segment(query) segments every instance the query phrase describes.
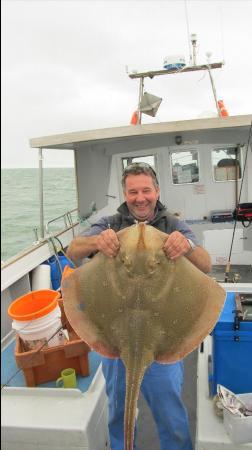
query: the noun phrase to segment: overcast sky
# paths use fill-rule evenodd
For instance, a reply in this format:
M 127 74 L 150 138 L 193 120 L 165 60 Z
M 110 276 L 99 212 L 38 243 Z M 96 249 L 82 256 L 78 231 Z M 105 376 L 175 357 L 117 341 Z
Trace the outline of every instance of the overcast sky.
M 252 32 L 251 22 L 252 14 L 252 1 L 204 0 L 148 0 L 115 1 L 57 0 L 2 0 L 2 167 L 38 167 L 37 151 L 29 148 L 29 138 L 75 131 L 128 125 L 138 102 L 138 80 L 129 79 L 127 71 L 162 70 L 165 56 L 182 55 L 189 64 L 189 42 L 188 33 L 197 33 L 198 43 L 197 64 L 207 63 L 206 52 L 212 51 L 211 62 L 225 61 L 224 68 L 212 71 L 218 98 L 223 100 L 230 115 L 250 114 L 252 110 L 252 61 L 251 54 Z M 145 79 L 145 90 L 163 99 L 156 117 L 143 116 L 143 123 L 196 118 L 206 112 L 216 112 L 208 73 L 203 71 Z M 73 165 L 72 152 L 45 151 L 45 166 L 63 167 Z

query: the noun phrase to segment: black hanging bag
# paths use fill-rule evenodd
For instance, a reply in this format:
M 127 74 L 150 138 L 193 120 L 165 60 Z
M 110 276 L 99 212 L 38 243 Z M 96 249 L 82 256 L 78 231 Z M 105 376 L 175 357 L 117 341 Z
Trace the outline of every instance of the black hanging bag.
M 244 227 L 248 227 L 251 224 L 252 220 L 252 203 L 240 203 L 242 204 L 238 204 L 233 213 L 234 220 L 241 221 Z

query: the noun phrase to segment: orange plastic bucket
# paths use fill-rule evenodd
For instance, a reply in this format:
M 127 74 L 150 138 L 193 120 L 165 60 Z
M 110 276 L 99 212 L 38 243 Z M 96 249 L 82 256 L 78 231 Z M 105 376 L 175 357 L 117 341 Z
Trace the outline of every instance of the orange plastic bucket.
M 11 304 L 8 309 L 8 315 L 13 319 L 19 321 L 29 321 L 33 320 L 38 319 L 48 314 L 56 308 L 58 304 L 58 299 L 60 298 L 60 294 L 58 291 L 50 290 L 39 290 L 35 291 L 32 291 L 18 298 L 13 302 Z

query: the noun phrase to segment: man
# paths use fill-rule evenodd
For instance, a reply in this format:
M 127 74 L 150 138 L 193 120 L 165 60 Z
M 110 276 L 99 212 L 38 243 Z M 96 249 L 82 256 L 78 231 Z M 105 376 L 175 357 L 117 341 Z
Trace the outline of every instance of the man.
M 120 245 L 115 232 L 139 222 L 146 222 L 169 235 L 162 249 L 168 258 L 174 260 L 182 256 L 187 257 L 197 268 L 206 273 L 211 270 L 211 262 L 208 253 L 200 246 L 196 238 L 186 223 L 169 213 L 159 200 L 160 190 L 155 171 L 147 163 L 133 163 L 125 168 L 122 180 L 125 202 L 118 209 L 118 214 L 100 219 L 85 234 L 74 239 L 69 246 L 67 253 L 70 258 L 77 263 L 85 257 L 99 251 L 112 258 L 116 256 Z M 183 361 L 172 364 L 159 364 L 155 362 L 147 369 L 142 382 L 141 390 L 151 410 L 156 423 L 159 435 L 161 450 L 192 450 L 187 413 L 182 401 L 181 396 L 183 381 Z M 124 365 L 120 359 L 113 359 L 103 358 L 102 364 L 109 404 L 109 429 L 111 450 L 124 450 L 124 423 L 125 373 Z

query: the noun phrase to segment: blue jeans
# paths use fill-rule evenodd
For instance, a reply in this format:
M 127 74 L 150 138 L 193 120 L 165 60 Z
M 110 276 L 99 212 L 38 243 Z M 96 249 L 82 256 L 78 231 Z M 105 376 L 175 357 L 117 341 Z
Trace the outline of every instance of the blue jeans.
M 190 436 L 187 412 L 181 398 L 181 393 L 183 381 L 183 362 L 181 361 L 174 364 L 159 364 L 155 362 L 149 367 L 145 373 L 141 386 L 141 390 L 152 412 L 158 431 L 161 450 L 192 450 L 192 445 Z M 113 359 L 103 358 L 102 363 L 103 372 L 106 382 L 106 389 L 109 405 L 109 430 L 111 450 L 124 450 L 124 406 L 126 386 L 125 385 L 125 369 L 124 365 L 120 359 Z M 134 443 L 134 450 L 136 450 L 136 446 Z

